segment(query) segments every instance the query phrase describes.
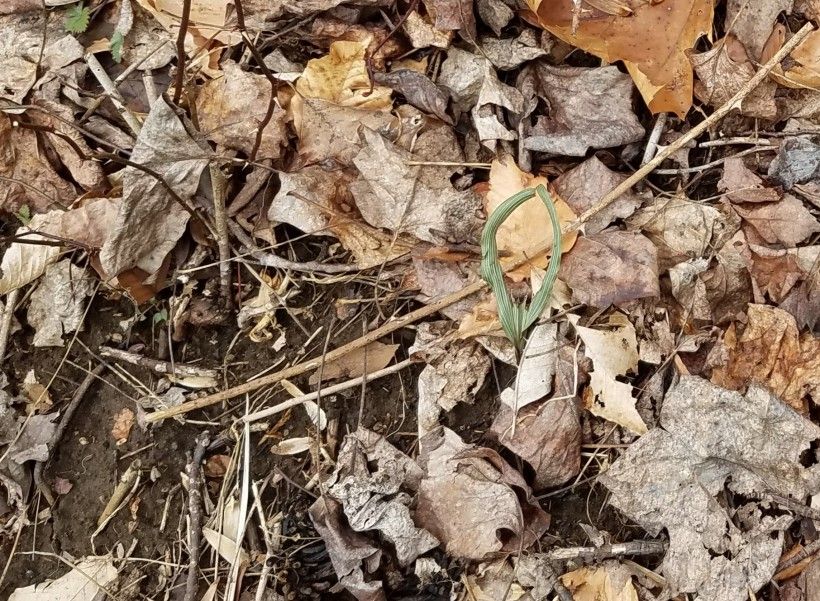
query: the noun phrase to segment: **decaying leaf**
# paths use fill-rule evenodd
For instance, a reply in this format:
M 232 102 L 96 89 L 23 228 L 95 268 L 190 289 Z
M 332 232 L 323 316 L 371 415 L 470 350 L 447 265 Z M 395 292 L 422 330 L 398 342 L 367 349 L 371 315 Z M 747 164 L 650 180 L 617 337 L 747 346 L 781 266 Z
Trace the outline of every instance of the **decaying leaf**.
M 606 330 L 598 330 L 586 327 L 576 326 L 576 331 L 585 344 L 584 354 L 593 361 L 593 370 L 590 374 L 590 384 L 584 395 L 584 406 L 593 414 L 618 424 L 637 434 L 646 434 L 647 427 L 635 408 L 636 399 L 632 396 L 633 386 L 616 379 L 636 369 L 639 358 L 635 328 L 625 315 L 616 312 L 611 315 L 609 325 L 616 329 Z
M 636 441 L 599 479 L 612 493 L 611 503 L 655 537 L 664 529 L 669 533 L 670 545 L 660 570 L 675 595 L 679 592 L 696 593 L 701 598 L 743 601 L 769 581 L 774 572 L 783 548 L 783 530 L 792 523 L 792 516 L 773 517 L 762 513 L 753 501 L 737 510 L 742 525 L 738 526 L 720 504 L 726 489 L 748 498 L 765 491 L 801 499 L 819 491 L 816 469 L 801 466 L 801 456 L 820 435 L 820 429 L 761 388 L 752 387 L 746 395 L 726 390 L 695 376 L 685 376 L 666 394 L 660 414 L 660 425 Z
M 726 8 L 725 25 L 727 31 L 731 31 L 743 44 L 753 60 L 762 62 L 761 57 L 765 45 L 771 34 L 780 13 L 785 11 L 790 14 L 794 0 L 728 0 Z
M 296 437 L 294 438 L 286 439 L 276 444 L 272 445 L 271 452 L 275 455 L 280 455 L 284 456 L 297 455 L 308 451 L 311 447 L 315 445 L 316 440 L 312 437 Z
M 555 67 L 542 62 L 526 67 L 519 77 L 519 86 L 528 86 L 551 107 L 548 114 L 539 114 L 534 125 L 525 129 L 524 146 L 529 150 L 559 155 L 584 156 L 589 149 L 607 148 L 636 142 L 644 138 L 645 132 L 632 108 L 633 82 L 614 66 L 594 68 L 566 67 Z
M 573 249 L 564 255 L 558 276 L 572 289 L 572 296 L 575 301 L 602 308 L 637 299 L 660 295 L 658 279 L 658 262 L 657 251 L 652 242 L 640 233 L 611 228 L 592 235 L 578 238 Z
M 59 212 L 52 212 L 45 215 L 35 215 L 28 225 L 18 228 L 16 234 L 17 238 L 32 240 L 36 244 L 27 244 L 23 242 L 14 242 L 5 250 L 0 267 L 3 276 L 0 280 L 0 294 L 5 294 L 12 290 L 22 287 L 40 277 L 45 271 L 49 264 L 54 263 L 59 255 L 59 245 L 39 244 L 35 242 L 51 242 L 49 238 L 37 232 L 50 232 L 59 218 Z
M 722 176 L 718 183 L 718 189 L 725 193 L 725 197 L 732 202 L 739 203 L 774 202 L 780 199 L 780 195 L 777 190 L 764 186 L 761 178 L 751 170 L 745 166 L 742 159 L 735 157 L 731 157 L 726 159 Z
M 70 260 L 66 259 L 46 267 L 44 279 L 32 294 L 28 314 L 28 323 L 35 328 L 33 343 L 35 347 L 52 346 L 63 347 L 63 335 L 79 330 L 83 324 L 85 298 L 91 294 L 94 289 L 93 283 L 86 274 L 85 270 L 73 265 Z
M 475 42 L 476 38 L 476 22 L 473 10 L 473 0 L 424 0 L 425 5 L 434 18 L 434 24 L 437 29 L 448 31 L 459 31 L 466 40 Z
M 409 69 L 397 69 L 387 73 L 375 73 L 374 78 L 376 83 L 390 88 L 402 94 L 408 103 L 427 113 L 434 115 L 446 123 L 453 125 L 453 119 L 447 114 L 448 100 L 448 95 L 425 75 Z
M 546 267 L 548 261 L 545 250 L 551 247 L 553 234 L 548 210 L 541 199 L 536 196 L 524 203 L 499 227 L 496 238 L 500 257 L 517 257 L 523 255 L 532 258 L 532 262 L 508 274 L 517 281 L 529 275 L 531 266 Z M 511 157 L 506 155 L 493 162 L 490 173 L 489 189 L 485 198 L 485 211 L 489 215 L 510 197 L 527 188 L 534 188 L 540 185 L 548 186 L 546 178 L 524 172 L 519 169 Z M 563 199 L 552 193 L 552 201 L 562 225 L 575 219 L 576 215 Z M 562 237 L 562 250 L 565 254 L 575 243 L 577 232 Z
M 820 144 L 813 142 L 810 138 L 804 137 L 787 138 L 779 147 L 776 157 L 770 164 L 768 174 L 776 181 L 783 185 L 785 189 L 790 190 L 797 184 L 820 181 Z
M 254 147 L 259 126 L 266 115 L 272 91 L 270 83 L 265 76 L 246 72 L 234 61 L 225 61 L 222 65 L 223 73 L 221 77 L 208 81 L 199 91 L 196 110 L 201 130 L 209 139 L 223 147 L 241 151 L 250 156 Z M 286 114 L 276 100 L 273 113 L 263 132 L 257 156 L 261 158 L 279 158 L 283 144 L 287 143 L 287 133 L 285 123 Z
M 53 403 L 51 396 L 47 388 L 38 381 L 34 369 L 30 369 L 27 373 L 22 383 L 21 390 L 24 393 L 27 400 L 27 406 L 26 410 L 27 414 L 40 413 L 45 413 L 52 407 Z
M 422 470 L 417 464 L 374 432 L 360 428 L 355 434 L 346 437 L 340 450 L 336 470 L 328 484 L 328 493 L 336 500 L 341 503 L 351 528 L 358 533 L 377 529 L 394 547 L 399 564 L 403 566 L 409 565 L 420 555 L 437 546 L 440 542 L 424 529 L 415 526 L 409 507 L 410 493 L 415 492 L 422 477 Z M 375 464 L 375 468 L 368 467 Z
M 514 552 L 520 548 L 527 548 L 540 537 L 549 525 L 549 517 L 537 503 L 522 476 L 494 451 L 465 444 L 456 434 L 447 428 L 426 435 L 420 442 L 421 450 L 420 458 L 426 473 L 419 486 L 416 516 L 417 523 L 433 534 L 445 546 L 447 553 L 456 557 L 480 560 L 488 554 L 499 552 Z
M 362 134 L 365 144 L 353 161 L 360 174 L 358 179 L 351 184 L 351 190 L 357 206 L 365 220 L 372 225 L 393 231 L 410 233 L 419 238 L 430 242 L 463 241 L 472 237 L 477 227 L 478 198 L 471 190 L 459 191 L 452 186 L 449 178 L 454 169 L 444 166 L 411 166 L 406 163 L 414 160 L 414 155 L 395 145 L 373 130 L 362 128 Z
M 598 9 L 585 7 L 576 20 L 574 0 L 528 0 L 529 7 L 535 11 L 542 26 L 564 41 L 611 62 L 622 60 L 652 113 L 674 112 L 683 117 L 690 108 L 692 101 L 692 71 L 685 53 L 693 47 L 698 38 L 711 32 L 714 8 L 712 0 L 696 0 L 672 3 L 625 0 L 624 4 L 629 8 L 630 14 L 608 14 Z
M 784 72 L 782 76 L 776 78 L 778 82 L 789 87 L 804 88 L 816 91 L 820 86 L 820 35 L 817 31 L 813 31 L 795 48 L 789 56 L 796 62 Z
M 820 402 L 820 339 L 808 332 L 800 333 L 794 317 L 784 310 L 764 305 L 750 304 L 747 316 L 748 322 L 742 332 L 738 333 L 735 325 L 729 327 L 723 341 L 723 347 L 717 350 L 714 361 L 717 365 L 712 373 L 712 382 L 730 389 L 741 390 L 753 382 L 763 385 L 781 400 L 800 412 L 807 412 L 806 398 L 810 397 L 816 403 Z
M 510 408 L 515 412 L 522 408 L 543 398 L 552 391 L 552 382 L 556 367 L 556 361 L 559 347 L 558 336 L 558 326 L 554 323 L 548 323 L 535 326 L 530 333 L 519 363 L 515 380 L 513 385 L 503 390 L 500 395 L 501 403 Z
M 749 59 L 742 45 L 733 35 L 729 35 L 715 43 L 712 49 L 699 54 L 691 54 L 690 59 L 698 78 L 694 88 L 695 95 L 702 101 L 714 107 L 720 106 L 727 102 L 755 75 L 757 68 Z M 776 117 L 777 109 L 774 98 L 777 87 L 774 81 L 765 81 L 745 97 L 739 108 L 743 115 L 765 119 Z
M 774 203 L 739 205 L 734 207 L 737 212 L 754 230 L 764 241 L 770 244 L 779 244 L 788 248 L 793 247 L 815 233 L 820 232 L 820 221 L 815 217 L 798 197 L 785 193 L 780 201 Z
M 153 274 L 159 270 L 166 256 L 184 233 L 189 217 L 188 212 L 176 202 L 168 190 L 154 176 L 131 166 L 125 168 L 123 178 L 123 197 L 113 231 L 101 250 L 100 259 L 103 270 L 112 277 L 131 267 L 138 267 L 148 274 Z M 208 163 L 209 153 L 198 146 L 191 138 L 171 106 L 162 98 L 158 98 L 144 123 L 129 160 L 152 170 L 161 176 L 183 201 L 188 202 L 197 190 L 201 173 Z
M 354 350 L 335 360 L 326 363 L 315 371 L 309 379 L 310 385 L 316 385 L 321 381 L 326 381 L 341 378 L 355 378 L 367 373 L 371 373 L 387 366 L 395 355 L 398 345 L 394 344 L 386 344 L 376 341 L 361 348 Z
M 534 60 L 547 54 L 546 50 L 540 47 L 537 35 L 532 29 L 526 29 L 516 38 L 497 38 L 488 36 L 480 39 L 480 45 L 484 54 L 496 68 L 504 71 L 514 69 L 529 61 Z
M 104 591 L 108 591 L 108 587 L 116 581 L 118 573 L 113 564 L 111 556 L 88 556 L 77 562 L 69 572 L 58 578 L 29 586 L 16 589 L 9 597 L 9 601 L 94 601 Z
M 616 561 L 610 560 L 599 566 L 578 568 L 561 576 L 561 581 L 572 594 L 574 601 L 638 601 L 639 597 L 632 581 L 632 570 Z
M 126 443 L 127 441 L 134 423 L 135 415 L 131 408 L 125 407 L 116 414 L 114 418 L 114 423 L 111 430 L 111 434 L 118 446 Z

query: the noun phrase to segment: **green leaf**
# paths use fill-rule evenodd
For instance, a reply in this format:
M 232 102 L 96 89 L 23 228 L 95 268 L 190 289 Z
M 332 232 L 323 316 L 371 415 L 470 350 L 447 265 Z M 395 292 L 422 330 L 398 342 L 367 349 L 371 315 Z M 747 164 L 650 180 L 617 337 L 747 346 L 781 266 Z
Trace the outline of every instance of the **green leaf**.
M 31 220 L 31 212 L 29 207 L 27 204 L 23 204 L 19 209 L 17 215 L 18 218 L 23 225 L 27 225 Z
M 77 34 L 85 32 L 89 25 L 91 10 L 89 7 L 84 7 L 82 1 L 80 3 L 68 9 L 66 13 L 66 17 L 64 26 L 66 31 L 72 33 Z
M 113 59 L 116 63 L 120 63 L 122 59 L 122 54 L 124 39 L 124 37 L 122 33 L 116 30 L 111 37 L 110 46 L 110 51 Z
M 168 314 L 167 309 L 164 308 L 160 311 L 159 311 L 153 315 L 152 321 L 154 325 L 157 325 L 168 321 Z

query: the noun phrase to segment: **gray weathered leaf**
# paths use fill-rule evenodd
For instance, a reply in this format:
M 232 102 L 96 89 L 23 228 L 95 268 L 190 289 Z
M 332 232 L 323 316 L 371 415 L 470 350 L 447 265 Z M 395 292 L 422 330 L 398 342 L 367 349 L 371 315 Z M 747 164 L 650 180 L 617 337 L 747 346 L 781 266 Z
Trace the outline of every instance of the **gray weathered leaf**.
M 31 296 L 31 303 L 28 310 L 28 322 L 35 330 L 33 341 L 34 347 L 55 346 L 64 347 L 63 334 L 73 332 L 81 328 L 84 315 L 84 300 L 94 289 L 94 285 L 83 269 L 72 264 L 70 260 L 66 259 L 48 267 L 43 280 Z

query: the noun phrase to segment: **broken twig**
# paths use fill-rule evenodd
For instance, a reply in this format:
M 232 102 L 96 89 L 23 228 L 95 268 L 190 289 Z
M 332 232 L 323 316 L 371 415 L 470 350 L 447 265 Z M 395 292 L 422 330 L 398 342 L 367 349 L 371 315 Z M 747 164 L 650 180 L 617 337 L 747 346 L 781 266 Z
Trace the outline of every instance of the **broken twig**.
M 110 347 L 103 346 L 98 350 L 101 356 L 147 368 L 159 374 L 166 374 L 187 377 L 200 377 L 216 379 L 219 373 L 215 370 L 177 363 L 171 364 L 171 363 L 147 357 L 134 353 Z
M 189 556 L 188 569 L 184 601 L 193 601 L 197 593 L 197 575 L 202 535 L 202 521 L 203 513 L 201 483 L 201 465 L 205 454 L 210 443 L 210 436 L 208 431 L 203 431 L 197 439 L 195 448 L 187 467 L 189 502 L 189 544 L 188 548 Z

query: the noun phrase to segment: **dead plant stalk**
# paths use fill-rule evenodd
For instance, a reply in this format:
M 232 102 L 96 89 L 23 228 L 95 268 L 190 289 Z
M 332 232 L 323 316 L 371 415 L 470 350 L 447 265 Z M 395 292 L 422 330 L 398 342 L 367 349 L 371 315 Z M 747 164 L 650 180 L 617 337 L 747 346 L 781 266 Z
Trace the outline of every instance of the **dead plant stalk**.
M 482 279 L 457 291 L 394 320 L 345 345 L 331 351 L 324 357 L 316 357 L 261 378 L 164 410 L 156 411 L 146 416 L 146 421 L 150 423 L 213 405 L 305 373 L 315 369 L 324 361 L 332 361 L 419 320 L 428 317 L 453 304 L 488 287 Z M 583 212 L 577 219 L 566 224 L 562 229 L 562 233 L 566 234 L 577 230 L 591 218 L 605 209 L 647 176 L 665 160 L 720 121 L 742 102 L 794 48 L 814 30 L 812 23 L 807 23 L 728 101 L 716 110 L 707 118 L 660 152 L 652 159 L 604 196 L 597 204 Z M 528 263 L 528 258 L 523 258 L 505 266 L 505 272 Z M 539 252 L 547 252 L 549 248 L 543 248 Z

